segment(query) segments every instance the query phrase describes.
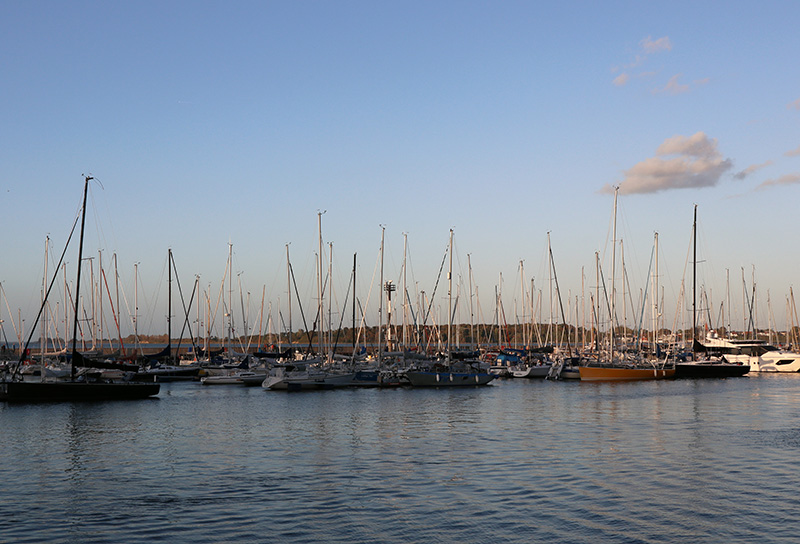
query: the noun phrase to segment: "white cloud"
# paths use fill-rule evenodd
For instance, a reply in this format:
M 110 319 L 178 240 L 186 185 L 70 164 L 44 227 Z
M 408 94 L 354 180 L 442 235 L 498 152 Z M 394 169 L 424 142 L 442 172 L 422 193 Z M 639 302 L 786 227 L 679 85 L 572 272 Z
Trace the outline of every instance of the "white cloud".
M 613 84 L 616 86 L 624 86 L 629 80 L 629 75 L 626 73 L 622 73 L 613 80 Z
M 612 73 L 622 70 L 631 70 L 640 66 L 647 60 L 648 55 L 662 51 L 670 51 L 672 47 L 670 39 L 666 36 L 654 40 L 649 36 L 640 41 L 641 51 L 635 55 L 634 60 L 630 63 L 621 67 L 616 67 L 612 69 Z M 630 79 L 630 75 L 624 73 L 616 77 L 613 82 L 615 86 L 624 86 Z
M 761 190 L 776 186 L 796 184 L 800 184 L 800 173 L 793 174 L 788 174 L 775 179 L 771 179 L 764 182 L 755 188 L 757 190 Z
M 625 172 L 625 178 L 619 185 L 619 194 L 654 193 L 666 190 L 716 186 L 722 175 L 732 167 L 732 160 L 723 158 L 717 148 L 717 140 L 708 138 L 705 133 L 699 132 L 689 137 L 678 135 L 667 139 L 657 148 L 655 156 L 638 163 Z M 606 193 L 613 192 L 612 185 L 607 185 L 600 191 Z
M 655 94 L 659 94 L 663 93 L 670 94 L 674 95 L 684 93 L 689 91 L 689 85 L 679 83 L 678 80 L 682 74 L 676 74 L 669 80 L 665 87 L 658 89 L 656 89 L 652 92 Z
M 734 176 L 735 179 L 742 180 L 759 170 L 773 164 L 773 161 L 769 160 L 764 163 L 752 165 L 737 173 Z
M 649 36 L 641 40 L 640 44 L 645 53 L 649 54 L 665 50 L 670 51 L 672 47 L 669 37 L 665 36 L 654 40 Z
M 785 156 L 790 157 L 800 156 L 800 147 L 797 148 L 784 153 Z

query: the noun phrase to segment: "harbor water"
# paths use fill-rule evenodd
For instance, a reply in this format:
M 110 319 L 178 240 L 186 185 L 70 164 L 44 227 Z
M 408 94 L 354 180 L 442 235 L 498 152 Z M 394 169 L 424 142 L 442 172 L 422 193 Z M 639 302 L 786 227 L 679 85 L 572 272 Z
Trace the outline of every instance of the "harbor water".
M 733 379 L 598 383 L 497 380 L 487 387 L 456 389 L 357 389 L 288 393 L 236 386 L 203 387 L 195 383 L 163 383 L 159 397 L 148 401 L 22 405 L 0 404 L 0 542 L 30 543 L 211 542 L 470 543 L 537 542 L 558 543 L 749 542 L 762 544 L 796 542 L 800 533 L 797 499 L 800 482 L 800 375 L 754 375 Z

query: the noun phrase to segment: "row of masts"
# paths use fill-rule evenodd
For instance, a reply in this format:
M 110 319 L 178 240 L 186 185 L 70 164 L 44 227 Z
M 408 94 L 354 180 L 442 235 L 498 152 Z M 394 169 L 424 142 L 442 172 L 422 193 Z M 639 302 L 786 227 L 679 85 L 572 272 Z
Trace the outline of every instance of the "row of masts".
M 502 274 L 496 288 L 495 323 L 499 334 L 498 343 L 502 343 L 502 331 L 512 326 L 516 327 L 521 324 L 523 328 L 521 347 L 535 345 L 564 343 L 564 338 L 555 338 L 555 323 L 560 313 L 562 323 L 582 321 L 583 327 L 574 327 L 575 338 L 566 339 L 569 343 L 598 346 L 602 336 L 600 332 L 604 320 L 611 324 L 607 326 L 606 342 L 613 355 L 615 330 L 619 327 L 617 316 L 615 279 L 617 275 L 616 264 L 616 248 L 619 243 L 622 260 L 622 271 L 623 330 L 627 332 L 627 303 L 630 293 L 625 267 L 622 241 L 617 239 L 615 219 L 612 242 L 611 293 L 606 293 L 599 253 L 596 254 L 597 281 L 594 295 L 589 294 L 590 312 L 586 312 L 586 297 L 581 294 L 581 304 L 575 295 L 574 314 L 570 303 L 571 295 L 567 296 L 567 306 L 571 315 L 565 315 L 563 302 L 555 284 L 554 265 L 548 232 L 548 276 L 550 297 L 546 331 L 542 332 L 543 315 L 542 292 L 536 289 L 532 278 L 529 292 L 526 288 L 523 264 L 520 260 L 520 296 L 522 316 L 517 315 L 514 325 L 509 325 L 505 317 L 502 295 Z M 448 354 L 458 340 L 453 333 L 453 323 L 459 306 L 461 282 L 457 282 L 458 293 L 453 291 L 453 232 L 451 228 L 447 254 L 449 261 L 447 296 L 448 300 L 447 319 L 436 319 L 432 311 L 434 304 L 426 298 L 424 290 L 419 296 L 416 315 L 410 318 L 414 312 L 409 299 L 406 259 L 408 239 L 404 233 L 401 289 L 402 322 L 400 335 L 392 333 L 395 326 L 392 319 L 392 295 L 398 288 L 391 280 L 385 282 L 383 262 L 385 227 L 381 227 L 380 299 L 378 313 L 380 323 L 378 345 L 384 345 L 383 333 L 386 332 L 385 344 L 403 346 L 420 345 L 420 338 L 411 338 L 410 332 L 422 322 L 423 327 L 428 326 L 428 316 L 436 326 L 436 331 L 446 320 L 447 326 L 446 334 L 437 333 L 439 340 L 444 336 L 443 351 Z M 112 317 L 121 348 L 125 348 L 121 331 L 121 313 L 119 276 L 116 253 L 113 258 L 115 296 L 113 298 L 103 263 L 103 253 L 99 250 L 97 258 L 97 276 L 95 276 L 94 258 L 78 258 L 81 262 L 88 261 L 91 289 L 90 311 L 85 310 L 83 297 L 78 303 L 79 313 L 73 312 L 74 339 L 80 338 L 83 350 L 96 348 L 98 341 L 105 337 L 104 327 L 106 320 L 104 309 L 106 304 L 110 305 Z M 233 290 L 233 244 L 229 244 L 228 261 L 215 308 L 212 313 L 210 287 L 204 294 L 204 304 L 200 303 L 200 277 L 196 277 L 189 307 L 193 305 L 196 313 L 196 338 L 203 338 L 203 349 L 208 350 L 210 340 L 219 305 L 222 300 L 226 322 L 224 338 L 228 349 L 233 349 L 234 338 L 242 338 L 235 331 Z M 324 244 L 322 234 L 322 216 L 324 212 L 319 212 L 318 217 L 319 235 L 317 261 L 317 296 L 318 306 L 313 328 L 317 335 L 317 350 L 331 358 L 336 344 L 332 290 L 333 262 L 333 243 L 328 243 L 327 275 L 325 271 Z M 637 331 L 646 329 L 641 322 L 645 314 L 643 301 L 649 299 L 651 303 L 650 342 L 658 342 L 659 331 L 667 328 L 663 326 L 663 291 L 659 292 L 658 232 L 654 239 L 654 247 L 650 284 L 640 298 L 642 302 L 636 305 L 642 309 L 636 312 L 640 322 L 630 329 Z M 292 321 L 292 308 L 296 305 L 301 308 L 298 295 L 293 302 L 292 292 L 297 292 L 287 243 L 286 247 L 288 322 L 280 314 L 281 328 L 286 335 L 287 343 L 292 344 L 291 336 L 294 329 Z M 356 275 L 356 255 L 354 255 L 351 283 L 352 293 L 352 341 L 354 351 L 358 342 L 364 340 L 357 331 L 364 328 L 367 319 L 357 300 L 355 287 Z M 55 312 L 46 304 L 40 336 L 40 346 L 44 352 L 49 339 L 55 342 L 60 336 L 51 332 L 61 318 L 57 316 L 61 313 L 56 302 Z M 65 350 L 68 336 L 67 325 L 70 320 L 70 310 L 77 305 L 71 296 L 71 290 L 67 280 L 67 266 L 65 262 L 62 267 L 64 277 L 63 338 L 53 349 Z M 471 260 L 468 254 L 469 315 L 470 339 L 474 344 L 476 338 L 475 329 L 476 314 L 474 301 L 478 299 L 478 288 L 473 281 Z M 284 335 L 275 332 L 271 301 L 269 305 L 267 325 L 264 325 L 264 308 L 266 289 L 264 285 L 261 300 L 261 307 L 258 330 L 258 346 L 264 334 L 280 338 Z M 138 262 L 134 266 L 134 310 L 129 314 L 133 327 L 135 348 L 140 351 L 141 345 L 139 336 L 138 267 Z M 746 330 L 755 330 L 756 317 L 755 280 L 752 284 L 752 296 L 743 297 L 748 317 Z M 239 292 L 245 337 L 253 338 L 254 328 L 247 324 L 250 306 L 249 295 L 246 311 L 239 277 Z M 797 322 L 793 294 L 787 298 L 787 314 L 792 317 L 792 329 L 796 328 Z M 168 260 L 170 306 L 172 301 L 172 271 L 177 273 L 171 249 Z M 172 339 L 172 324 L 173 310 L 169 308 L 167 318 L 167 339 Z M 19 341 L 23 336 L 21 311 L 17 323 L 12 322 Z M 50 241 L 48 236 L 45 245 L 45 279 L 48 274 L 47 266 Z M 189 325 L 188 310 L 184 307 L 185 316 L 181 323 L 182 329 Z M 585 273 L 581 272 L 581 291 L 585 290 Z M 227 305 L 221 294 L 227 281 Z M 682 312 L 676 311 L 676 321 L 670 330 L 677 330 L 677 316 Z M 705 297 L 707 309 L 711 307 L 707 294 L 700 294 Z M 697 309 L 696 294 L 692 301 L 693 310 Z M 309 331 L 308 325 L 303 315 L 304 330 Z M 603 320 L 604 307 L 608 309 L 608 315 Z M 697 331 L 697 323 L 693 321 L 692 331 Z M 730 310 L 726 328 L 730 330 Z M 520 342 L 520 334 L 514 334 L 516 342 Z M 87 329 L 84 324 L 91 324 L 91 335 Z M 43 282 L 42 292 L 43 299 L 46 283 Z M 478 321 L 480 321 L 480 307 L 478 303 Z M 205 315 L 201 315 L 201 309 L 205 305 Z M 769 318 L 772 326 L 771 304 Z M 519 314 L 515 300 L 515 314 Z M 240 348 L 247 349 L 240 341 Z M 730 296 L 728 296 L 728 308 L 730 308 Z M 77 281 L 80 281 L 80 266 Z M 561 327 L 562 334 L 567 328 Z M 578 339 L 579 329 L 582 337 Z M 615 217 L 616 213 L 616 199 L 615 195 Z M 684 290 L 681 285 L 681 296 Z M 10 317 L 12 312 L 7 308 Z

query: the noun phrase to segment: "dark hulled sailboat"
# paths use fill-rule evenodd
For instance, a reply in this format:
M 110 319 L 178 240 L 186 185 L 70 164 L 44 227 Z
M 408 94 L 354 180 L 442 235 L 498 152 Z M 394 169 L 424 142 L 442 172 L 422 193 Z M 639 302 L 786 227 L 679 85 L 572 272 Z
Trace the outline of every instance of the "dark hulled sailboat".
M 692 344 L 693 361 L 675 362 L 675 378 L 713 378 L 742 377 L 750 371 L 750 365 L 731 363 L 723 359 L 717 359 L 705 357 L 699 360 L 695 359 L 702 351 L 698 349 L 699 343 L 696 338 L 697 325 L 696 320 L 696 244 L 696 231 L 697 207 L 695 204 L 694 211 L 693 234 L 693 301 Z
M 0 382 L 0 399 L 9 402 L 50 402 L 75 401 L 129 400 L 153 397 L 159 393 L 161 386 L 157 383 L 139 383 L 124 381 L 118 382 L 94 379 L 87 373 L 78 376 L 75 368 L 90 367 L 94 364 L 77 351 L 78 302 L 79 296 L 81 270 L 88 184 L 92 177 L 85 176 L 77 273 L 71 359 L 70 364 L 70 376 L 67 380 L 31 382 L 24 381 L 19 371 L 27 349 L 22 350 L 23 356 L 7 378 Z M 48 289 L 28 340 L 29 344 L 47 300 L 53 281 Z M 107 367 L 108 363 L 102 363 Z

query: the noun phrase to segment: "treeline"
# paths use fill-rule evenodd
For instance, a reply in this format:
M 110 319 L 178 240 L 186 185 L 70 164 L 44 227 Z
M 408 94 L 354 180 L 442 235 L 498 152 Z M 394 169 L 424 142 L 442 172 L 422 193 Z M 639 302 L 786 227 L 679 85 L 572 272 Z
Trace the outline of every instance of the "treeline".
M 528 346 L 577 344 L 586 345 L 598 340 L 608 340 L 609 332 L 569 325 L 512 325 L 499 327 L 495 324 L 465 325 L 452 325 L 452 345 Z M 392 349 L 399 349 L 405 343 L 432 349 L 447 344 L 447 327 L 423 327 L 407 326 L 404 337 L 402 325 L 382 328 L 380 342 Z M 272 345 L 283 346 L 289 343 L 297 347 L 316 346 L 320 341 L 318 332 L 298 329 L 288 338 L 287 334 L 237 336 L 230 341 L 236 346 L 247 345 L 264 349 Z M 329 343 L 342 347 L 350 345 L 377 345 L 379 341 L 378 326 L 355 331 L 347 327 L 329 332 L 324 330 L 322 341 L 325 345 Z M 638 331 L 624 327 L 616 327 L 614 333 L 615 339 L 620 342 L 648 344 L 653 341 L 652 331 Z M 668 329 L 661 329 L 656 332 L 656 341 L 663 343 L 670 341 L 692 341 L 691 329 L 679 330 L 674 334 Z M 773 343 L 783 344 L 797 341 L 800 336 L 800 326 L 788 331 L 771 331 Z M 770 330 L 760 329 L 754 333 L 732 331 L 731 335 L 742 338 L 770 339 Z M 138 336 L 141 343 L 167 344 L 167 334 Z M 223 345 L 228 341 L 226 337 L 213 336 L 207 340 L 213 345 Z M 136 342 L 133 334 L 123 338 L 123 344 L 132 345 Z M 191 344 L 190 338 L 173 338 L 172 343 Z M 729 337 L 728 331 L 723 327 L 714 331 L 721 337 Z M 701 341 L 705 336 L 706 330 L 698 330 L 697 336 Z M 194 338 L 197 344 L 205 344 L 206 338 Z

